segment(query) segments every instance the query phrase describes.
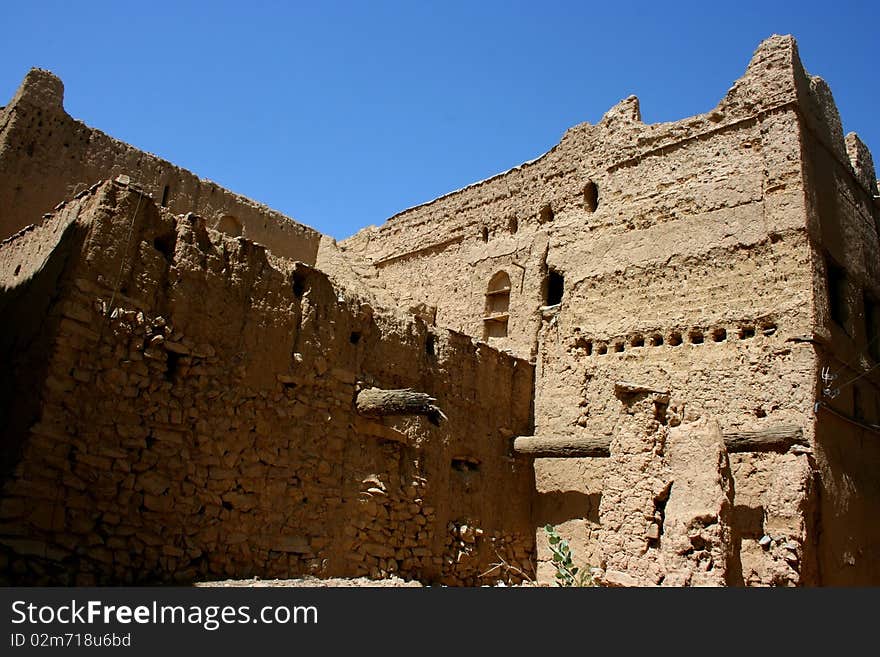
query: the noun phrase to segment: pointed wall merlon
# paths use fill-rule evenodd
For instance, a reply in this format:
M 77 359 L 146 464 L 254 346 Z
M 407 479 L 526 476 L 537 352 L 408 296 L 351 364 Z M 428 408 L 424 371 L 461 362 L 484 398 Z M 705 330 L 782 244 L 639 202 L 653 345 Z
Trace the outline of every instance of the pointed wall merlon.
M 756 50 L 743 76 L 734 83 L 715 110 L 723 112 L 750 115 L 796 100 L 796 69 L 801 68 L 795 40 L 790 36 L 773 35 L 761 43 Z
M 29 71 L 9 105 L 10 108 L 21 103 L 28 103 L 41 108 L 63 109 L 64 86 L 62 81 L 48 70 L 34 68 Z

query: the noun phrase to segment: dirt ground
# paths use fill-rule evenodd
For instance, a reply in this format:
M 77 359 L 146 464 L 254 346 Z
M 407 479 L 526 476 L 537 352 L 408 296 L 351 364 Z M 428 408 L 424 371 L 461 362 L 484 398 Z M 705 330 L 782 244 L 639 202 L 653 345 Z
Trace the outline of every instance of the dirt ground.
M 424 585 L 417 581 L 407 581 L 397 577 L 375 580 L 366 577 L 352 578 L 332 578 L 324 579 L 313 577 L 294 579 L 269 579 L 265 580 L 257 578 L 242 580 L 233 579 L 216 581 L 196 582 L 193 586 L 200 587 L 252 587 L 256 588 L 277 587 L 411 587 L 423 587 Z M 535 586 L 526 583 L 519 586 Z
M 314 577 L 307 577 L 294 579 L 269 579 L 265 580 L 257 578 L 242 580 L 233 579 L 217 581 L 197 582 L 193 586 L 200 587 L 252 587 L 256 588 L 279 587 L 419 587 L 423 585 L 417 581 L 408 581 L 395 577 L 377 580 L 364 577 L 354 578 L 336 578 L 322 579 Z

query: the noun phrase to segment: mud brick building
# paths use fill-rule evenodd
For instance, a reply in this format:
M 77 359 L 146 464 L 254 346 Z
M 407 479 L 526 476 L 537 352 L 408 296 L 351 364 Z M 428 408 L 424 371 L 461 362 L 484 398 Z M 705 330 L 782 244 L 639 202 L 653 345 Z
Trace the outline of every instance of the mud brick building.
M 459 585 L 553 579 L 543 525 L 554 524 L 604 585 L 843 585 L 880 583 L 880 289 L 877 182 L 870 153 L 855 134 L 845 135 L 828 85 L 803 71 L 793 38 L 774 36 L 759 45 L 745 73 L 712 111 L 673 123 L 645 125 L 634 96 L 611 108 L 597 125 L 575 125 L 545 156 L 397 215 L 340 242 L 75 121 L 63 110 L 61 81 L 34 69 L 0 115 L 0 252 L 2 467 L 0 471 L 0 577 L 11 583 L 183 582 L 223 577 L 389 576 Z

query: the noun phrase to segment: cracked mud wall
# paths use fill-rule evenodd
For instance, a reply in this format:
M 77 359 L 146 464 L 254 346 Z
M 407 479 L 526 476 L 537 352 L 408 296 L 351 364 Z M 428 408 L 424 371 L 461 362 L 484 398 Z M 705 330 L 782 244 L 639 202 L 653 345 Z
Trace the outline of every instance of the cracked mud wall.
M 403 297 L 437 307 L 437 321 L 477 336 L 483 335 L 487 285 L 493 273 L 506 270 L 512 281 L 508 338 L 489 341 L 524 355 L 534 355 L 538 310 L 546 301 L 546 278 L 555 256 L 579 253 L 588 267 L 597 256 L 615 257 L 627 253 L 616 238 L 631 231 L 647 239 L 653 236 L 643 229 L 700 215 L 704 223 L 728 222 L 737 209 L 763 200 L 763 158 L 760 129 L 767 131 L 765 142 L 775 138 L 772 123 L 795 99 L 791 69 L 792 39 L 777 37 L 762 45 L 745 75 L 713 111 L 674 123 L 647 125 L 641 122 L 637 98 L 631 96 L 609 111 L 598 125 L 581 124 L 567 131 L 559 144 L 535 160 L 397 215 L 378 228 L 370 227 L 341 243 L 342 249 L 374 263 L 378 282 Z M 776 181 L 772 202 L 798 201 L 796 189 L 785 193 L 784 181 Z M 702 214 L 713 211 L 723 212 L 715 217 Z M 572 272 L 560 268 L 568 281 Z
M 840 125 L 826 86 L 805 76 L 792 37 L 771 37 L 757 48 L 745 74 L 712 111 L 673 123 L 642 124 L 637 99 L 632 96 L 608 111 L 599 124 L 575 126 L 545 155 L 502 174 L 404 212 L 341 243 L 342 249 L 374 263 L 378 282 L 402 297 L 436 307 L 437 320 L 536 361 L 535 433 L 542 436 L 613 436 L 621 407 L 613 392 L 615 381 L 624 380 L 670 391 L 669 416 L 677 421 L 703 418 L 717 422 L 724 432 L 796 424 L 811 441 L 824 420 L 814 414 L 822 336 L 814 331 L 824 285 L 816 255 L 827 237 L 817 235 L 808 218 L 815 196 L 847 200 L 847 189 L 818 190 L 805 166 L 814 132 Z M 818 563 L 820 534 L 816 461 L 807 449 L 787 453 L 739 453 L 729 455 L 734 495 L 730 518 L 733 548 L 728 583 L 753 585 L 812 584 L 826 581 Z M 535 461 L 537 488 L 535 524 L 556 523 L 586 564 L 600 566 L 599 513 L 609 465 L 597 458 L 540 458 Z M 511 278 L 506 338 L 485 331 L 491 277 L 502 270 Z M 852 137 L 845 143 L 841 134 L 832 144 L 846 187 L 856 175 L 871 181 L 870 154 Z M 861 233 L 843 230 L 844 239 L 866 254 L 877 254 L 874 222 L 865 221 Z M 850 463 L 828 464 L 823 475 L 829 482 L 849 478 Z M 538 530 L 539 571 L 550 577 L 549 552 Z M 560 300 L 549 294 L 551 271 L 564 281 Z M 876 406 L 874 389 L 861 394 Z
M 13 493 L 0 506 L 9 550 L 4 565 L 22 581 L 58 581 L 51 561 L 78 565 L 95 546 L 85 581 L 119 579 L 127 565 L 118 552 L 135 549 L 138 577 L 160 579 L 182 563 L 185 576 L 246 572 L 384 575 L 391 572 L 460 585 L 490 580 L 509 564 L 553 577 L 542 525 L 556 524 L 582 565 L 605 566 L 607 583 L 790 585 L 877 583 L 878 444 L 880 335 L 876 179 L 870 154 L 855 134 L 845 137 L 827 84 L 805 74 L 793 38 L 773 36 L 758 47 L 746 71 L 714 110 L 678 122 L 645 125 L 634 96 L 611 108 L 597 125 L 577 125 L 542 157 L 393 217 L 338 244 L 291 223 L 279 234 L 272 213 L 251 203 L 182 172 L 181 195 L 163 193 L 168 165 L 72 121 L 61 109 L 60 81 L 34 71 L 12 104 L 0 112 L 0 170 L 33 185 L 3 191 L 14 211 L 39 216 L 48 197 L 71 195 L 75 176 L 144 170 L 146 187 L 175 213 L 193 209 L 206 219 L 177 217 L 147 202 L 136 262 L 123 288 L 111 284 L 123 241 L 110 216 L 123 223 L 133 197 L 111 186 L 93 189 L 0 248 L 8 281 L 1 302 L 23 320 L 6 325 L 1 346 L 19 359 L 4 379 L 4 411 L 23 409 L 4 438 L 8 456 L 24 445 L 28 458 L 6 464 L 56 473 L 75 504 L 65 511 L 48 502 L 32 514 L 22 500 L 46 498 L 58 481 Z M 458 410 L 440 430 L 419 419 L 371 422 L 342 409 L 362 384 L 422 389 Z M 544 439 L 594 437 L 610 440 L 610 458 L 527 458 L 511 451 L 511 438 L 532 433 Z M 796 426 L 813 449 L 796 446 L 785 452 L 715 453 L 720 433 Z M 99 420 L 116 409 L 92 404 L 81 389 L 86 383 L 118 397 L 137 431 L 105 462 L 88 450 L 121 430 Z M 173 493 L 143 476 L 182 446 L 201 463 Z M 622 380 L 662 392 L 664 402 L 646 410 L 650 431 L 633 424 L 615 385 Z M 270 513 L 268 464 L 277 456 L 306 503 Z M 177 524 L 172 542 L 150 534 L 167 506 L 218 532 L 192 536 Z M 676 467 L 675 451 L 653 453 L 655 444 L 700 451 L 712 468 L 695 473 Z M 277 446 L 274 425 L 290 420 L 301 432 L 304 457 Z M 117 316 L 94 338 L 92 300 L 119 298 Z M 88 470 L 119 469 L 114 491 L 78 487 Z M 716 502 L 706 514 L 679 503 L 690 479 Z M 62 276 L 78 253 L 95 261 L 105 280 Z M 129 205 L 98 207 L 83 222 L 70 212 L 119 193 Z M 836 396 L 823 395 L 819 372 L 826 365 L 845 384 Z M 681 521 L 676 540 L 655 524 L 658 505 Z M 139 535 L 108 506 L 113 498 L 135 513 Z M 43 399 L 16 390 L 16 380 L 45 383 Z M 128 410 L 126 392 L 163 401 Z M 630 468 L 646 455 L 656 486 Z M 100 509 L 99 524 L 83 522 L 77 504 Z M 79 135 L 90 146 L 56 143 L 55 131 Z M 317 264 L 329 277 L 277 257 L 279 253 Z M 246 541 L 268 518 L 275 538 Z M 71 162 L 45 160 L 47 151 L 73 148 Z M 11 533 L 24 522 L 39 535 L 30 543 Z M 623 533 L 608 529 L 614 516 L 632 511 Z M 210 437 L 218 431 L 230 439 L 216 454 Z M 238 216 L 225 213 L 228 203 L 244 205 Z M 320 524 L 328 531 L 291 532 Z M 716 518 L 696 528 L 693 517 Z
M 665 403 L 667 396 L 642 394 L 637 399 L 625 398 L 619 429 L 611 444 L 611 456 L 606 467 L 606 484 L 600 509 L 601 527 L 598 541 L 602 548 L 604 569 L 599 578 L 603 584 L 614 586 L 721 586 L 728 584 L 734 555 L 732 520 L 733 512 L 733 483 L 726 449 L 717 422 L 701 420 L 668 428 L 654 418 L 656 405 Z
M 431 329 L 411 316 L 378 313 L 354 292 L 333 286 L 323 273 L 276 256 L 258 244 L 210 230 L 196 214 L 173 215 L 132 186 L 115 182 L 98 185 L 35 227 L 0 246 L 1 301 L 40 309 L 30 322 L 15 314 L 3 326 L 3 344 L 15 375 L 3 385 L 28 385 L 32 412 L 2 429 L 6 469 L 0 501 L 0 573 L 7 584 L 68 584 L 176 582 L 229 577 L 398 576 L 455 585 L 518 581 L 534 562 L 534 535 L 529 518 L 533 475 L 530 460 L 510 454 L 510 437 L 531 427 L 532 366 L 457 334 Z M 410 387 L 432 395 L 449 419 L 438 426 L 419 416 L 368 418 L 355 413 L 357 389 L 370 386 L 388 389 Z M 45 359 L 26 382 L 21 378 L 35 356 L 32 350 L 45 350 Z

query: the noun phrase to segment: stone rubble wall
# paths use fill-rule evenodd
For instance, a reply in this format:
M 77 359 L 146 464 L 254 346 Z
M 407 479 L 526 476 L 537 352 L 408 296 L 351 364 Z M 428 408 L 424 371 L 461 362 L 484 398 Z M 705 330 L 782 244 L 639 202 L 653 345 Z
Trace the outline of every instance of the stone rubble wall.
M 6 317 L 27 319 L 26 308 L 43 308 L 27 321 L 8 321 L 3 324 L 4 391 L 18 391 L 3 408 L 0 570 L 5 584 L 95 584 L 181 582 L 238 577 L 287 578 L 305 575 L 397 577 L 451 585 L 516 582 L 534 574 L 534 534 L 529 517 L 534 478 L 531 461 L 511 454 L 511 437 L 529 430 L 533 367 L 458 334 L 431 329 L 411 316 L 379 313 L 353 291 L 334 286 L 322 272 L 274 255 L 258 244 L 212 231 L 196 214 L 176 215 L 158 206 L 133 184 L 101 183 L 44 221 L 0 245 L 0 304 Z M 449 418 L 437 427 L 421 416 L 369 418 L 357 414 L 353 403 L 360 387 L 410 388 L 430 394 Z

